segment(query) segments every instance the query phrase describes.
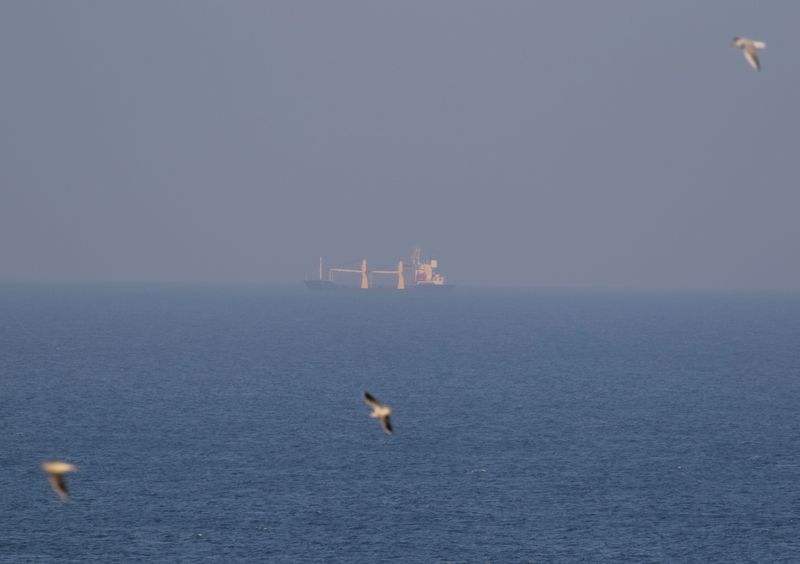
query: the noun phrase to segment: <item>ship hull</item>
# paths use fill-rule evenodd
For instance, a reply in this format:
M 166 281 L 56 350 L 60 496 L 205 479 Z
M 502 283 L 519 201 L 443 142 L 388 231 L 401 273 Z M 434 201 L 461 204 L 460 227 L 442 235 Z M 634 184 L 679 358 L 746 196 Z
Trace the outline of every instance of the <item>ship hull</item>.
M 305 280 L 304 282 L 306 286 L 309 290 L 320 291 L 328 291 L 336 289 L 339 287 L 332 282 L 327 280 Z
M 419 292 L 426 293 L 448 293 L 452 291 L 456 286 L 452 284 L 418 284 L 409 287 L 408 289 Z
M 366 289 L 363 289 L 356 286 L 338 284 L 325 280 L 305 280 L 304 282 L 307 288 L 312 291 L 322 291 L 369 292 L 373 293 L 378 292 L 383 293 L 387 292 L 396 293 L 404 293 L 404 292 L 432 294 L 439 293 L 450 293 L 455 287 L 455 285 L 449 284 L 419 284 L 408 286 L 403 290 L 386 286 L 377 286 Z

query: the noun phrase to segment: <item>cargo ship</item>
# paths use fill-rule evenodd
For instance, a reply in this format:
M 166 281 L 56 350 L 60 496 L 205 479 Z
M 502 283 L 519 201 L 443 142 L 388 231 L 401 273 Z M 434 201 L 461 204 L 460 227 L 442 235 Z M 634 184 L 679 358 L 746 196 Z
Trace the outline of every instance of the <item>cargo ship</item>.
M 369 270 L 366 259 L 362 259 L 360 266 L 324 268 L 322 256 L 319 260 L 319 279 L 305 279 L 305 286 L 311 290 L 335 290 L 339 289 L 354 290 L 382 290 L 405 291 L 446 292 L 452 291 L 455 286 L 446 282 L 445 276 L 437 272 L 438 266 L 438 259 L 423 259 L 421 249 L 417 248 L 413 251 L 410 261 L 411 268 L 407 271 L 402 260 L 398 262 L 396 268 L 391 270 L 387 269 Z M 347 283 L 340 281 L 346 277 L 350 277 L 353 282 Z

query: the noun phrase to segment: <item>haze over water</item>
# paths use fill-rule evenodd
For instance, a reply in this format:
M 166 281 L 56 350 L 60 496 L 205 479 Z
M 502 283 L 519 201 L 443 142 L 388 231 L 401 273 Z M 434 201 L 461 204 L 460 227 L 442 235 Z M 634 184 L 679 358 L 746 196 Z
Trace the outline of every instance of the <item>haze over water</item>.
M 800 554 L 797 536 L 800 433 L 796 409 L 800 398 L 800 297 L 791 294 L 581 291 L 473 291 L 461 289 L 447 296 L 380 294 L 314 294 L 298 288 L 44 285 L 29 287 L 4 285 L 0 294 L 0 355 L 3 359 L 0 562 L 227 561 L 475 562 L 568 561 L 617 562 L 795 562 Z M 69 477 L 73 497 L 64 504 L 53 494 L 37 465 L 52 456 L 78 464 L 79 471 Z M 393 407 L 396 435 L 386 437 L 360 398 L 365 389 Z
M 0 70 L 4 78 L 0 112 L 0 280 L 40 280 L 292 283 L 316 272 L 319 255 L 332 265 L 353 264 L 365 257 L 375 266 L 393 266 L 416 246 L 442 261 L 443 271 L 455 284 L 556 287 L 800 288 L 797 147 L 800 49 L 796 40 L 800 3 L 745 0 L 640 2 L 634 0 L 505 2 L 457 0 L 380 3 L 357 1 L 141 1 L 116 4 L 79 0 L 68 2 L 0 2 Z M 730 43 L 735 35 L 765 40 L 761 72 L 754 72 Z

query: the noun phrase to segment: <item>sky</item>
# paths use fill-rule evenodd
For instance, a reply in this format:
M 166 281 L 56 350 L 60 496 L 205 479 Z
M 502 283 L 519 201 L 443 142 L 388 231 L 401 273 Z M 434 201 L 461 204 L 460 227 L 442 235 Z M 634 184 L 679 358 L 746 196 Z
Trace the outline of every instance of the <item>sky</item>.
M 796 41 L 800 3 L 791 0 L 764 2 L 729 0 L 652 2 L 611 0 L 487 1 L 458 0 L 266 1 L 143 0 L 138 2 L 9 0 L 0 4 L 0 281 L 130 281 L 222 283 L 296 283 L 317 273 L 318 257 L 341 267 L 367 258 L 371 268 L 392 266 L 417 246 L 439 259 L 441 272 L 457 285 L 557 287 L 800 289 L 800 138 L 800 43 Z M 737 35 L 763 40 L 762 73 L 752 70 L 730 40 Z

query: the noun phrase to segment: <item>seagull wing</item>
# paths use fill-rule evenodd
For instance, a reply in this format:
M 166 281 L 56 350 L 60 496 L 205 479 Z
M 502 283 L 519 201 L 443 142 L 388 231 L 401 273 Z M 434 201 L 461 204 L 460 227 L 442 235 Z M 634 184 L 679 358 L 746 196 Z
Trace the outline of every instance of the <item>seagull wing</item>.
M 378 408 L 383 407 L 383 404 L 378 401 L 374 396 L 365 391 L 363 396 L 365 403 L 374 409 Z
M 753 46 L 758 49 L 765 49 L 766 47 L 766 43 L 761 41 L 753 41 Z
M 48 479 L 53 489 L 59 496 L 64 497 L 68 496 L 68 490 L 64 476 L 61 474 L 49 474 Z
M 391 423 L 390 418 L 388 415 L 383 417 L 380 420 L 381 426 L 386 433 L 391 435 L 393 433 L 393 429 Z
M 748 46 L 743 49 L 743 54 L 750 66 L 756 70 L 760 70 L 760 63 L 758 58 L 756 49 Z

